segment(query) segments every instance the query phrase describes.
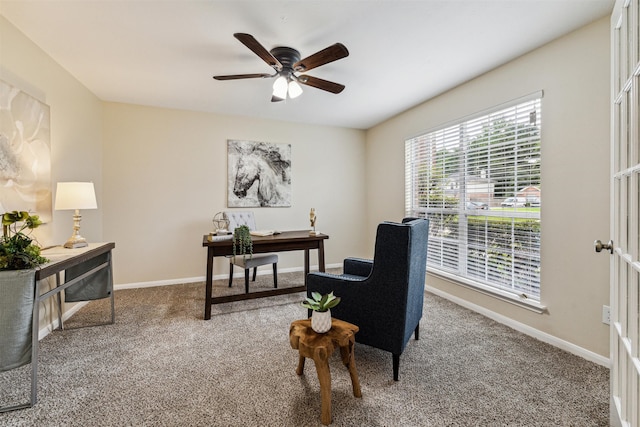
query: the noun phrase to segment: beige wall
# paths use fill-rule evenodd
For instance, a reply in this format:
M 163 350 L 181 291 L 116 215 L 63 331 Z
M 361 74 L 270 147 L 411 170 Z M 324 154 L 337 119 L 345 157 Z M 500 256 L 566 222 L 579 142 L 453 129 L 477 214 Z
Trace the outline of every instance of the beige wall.
M 364 160 L 365 151 L 364 132 L 348 129 L 295 124 L 247 118 L 109 103 L 104 106 L 104 233 L 106 238 L 116 242 L 117 249 L 114 254 L 116 283 L 122 284 L 204 277 L 207 251 L 202 247 L 202 236 L 212 230 L 212 218 L 215 213 L 227 209 L 227 139 L 234 139 L 291 144 L 292 160 L 292 206 L 288 208 L 253 208 L 259 228 L 284 230 L 309 229 L 309 210 L 314 207 L 318 215 L 317 229 L 330 235 L 325 247 L 327 263 L 340 263 L 345 256 L 362 253 L 361 235 L 364 228 L 363 214 L 365 203 Z M 280 253 L 279 270 L 303 267 L 303 252 Z M 214 274 L 228 273 L 228 266 L 221 260 L 216 261 Z M 318 259 L 312 254 L 312 266 Z
M 429 275 L 427 285 L 606 357 L 609 353 L 609 327 L 601 323 L 603 305 L 608 305 L 608 256 L 594 254 L 593 239 L 609 239 L 609 40 L 608 17 L 596 22 L 517 59 L 369 130 L 367 134 L 367 210 L 370 214 L 367 232 L 370 236 L 380 220 L 402 217 L 404 208 L 404 142 L 406 138 L 461 117 L 540 90 L 545 91 L 542 103 L 542 252 L 541 302 L 548 306 L 548 313 L 540 315 Z

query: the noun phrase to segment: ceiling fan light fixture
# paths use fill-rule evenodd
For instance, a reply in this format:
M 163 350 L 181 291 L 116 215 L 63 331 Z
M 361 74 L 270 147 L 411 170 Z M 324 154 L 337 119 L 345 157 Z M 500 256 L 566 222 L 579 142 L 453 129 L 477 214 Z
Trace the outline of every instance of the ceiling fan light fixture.
M 272 96 L 275 98 L 279 98 L 283 100 L 286 99 L 288 87 L 287 77 L 283 76 L 279 76 L 275 81 L 273 85 L 273 92 Z
M 288 94 L 291 99 L 295 98 L 301 95 L 303 91 L 301 86 L 295 80 L 291 80 L 288 85 Z

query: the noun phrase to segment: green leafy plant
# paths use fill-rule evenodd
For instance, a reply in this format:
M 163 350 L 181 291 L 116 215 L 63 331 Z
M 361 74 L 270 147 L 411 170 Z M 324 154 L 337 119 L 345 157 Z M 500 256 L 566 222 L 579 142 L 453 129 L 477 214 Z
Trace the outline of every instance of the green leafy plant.
M 252 240 L 249 227 L 245 225 L 240 226 L 235 228 L 233 235 L 233 256 L 241 255 L 246 258 L 247 253 L 251 259 L 253 253 L 253 249 Z
M 334 296 L 333 292 L 323 295 L 317 292 L 312 292 L 312 298 L 308 297 L 301 303 L 303 307 L 319 312 L 325 312 L 330 309 L 338 305 L 342 298 Z
M 43 224 L 37 215 L 31 215 L 25 211 L 13 211 L 2 214 L 3 237 L 0 241 L 0 270 L 16 270 L 29 269 L 50 261 L 40 255 L 40 248 L 37 244 L 33 243 L 33 239 L 23 232 L 26 230 L 32 230 Z

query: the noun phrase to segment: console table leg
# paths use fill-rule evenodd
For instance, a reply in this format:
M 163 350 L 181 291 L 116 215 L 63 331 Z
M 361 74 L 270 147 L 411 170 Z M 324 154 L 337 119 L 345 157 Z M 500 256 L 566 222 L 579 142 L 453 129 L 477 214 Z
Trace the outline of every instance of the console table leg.
M 62 302 L 61 293 L 57 293 L 56 298 L 57 296 L 58 316 L 59 324 L 59 328 L 60 330 L 64 330 L 63 320 L 62 307 Z M 60 275 L 59 271 L 57 274 L 56 272 L 56 287 L 59 287 L 61 283 Z

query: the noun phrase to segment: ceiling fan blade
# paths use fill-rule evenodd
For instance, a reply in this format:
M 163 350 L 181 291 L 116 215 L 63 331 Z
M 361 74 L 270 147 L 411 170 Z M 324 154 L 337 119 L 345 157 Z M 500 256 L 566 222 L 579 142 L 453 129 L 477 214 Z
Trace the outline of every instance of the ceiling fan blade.
M 346 47 L 342 43 L 337 43 L 324 49 L 297 62 L 293 65 L 293 69 L 296 71 L 304 72 L 328 63 L 347 57 L 349 53 Z
M 272 96 L 271 101 L 272 102 L 279 102 L 284 101 L 284 99 L 276 96 Z
M 297 81 L 302 84 L 313 87 L 333 93 L 337 94 L 343 91 L 345 87 L 344 85 L 325 80 L 311 76 L 305 75 L 297 76 Z
M 269 65 L 277 71 L 281 71 L 283 67 L 281 63 L 265 48 L 255 39 L 252 35 L 244 33 L 234 33 L 234 37 L 238 39 L 242 43 Z
M 267 78 L 274 77 L 274 75 L 268 74 L 261 73 L 257 74 L 247 74 L 233 75 L 229 75 L 213 76 L 214 79 L 219 80 L 231 80 L 238 79 L 259 78 Z

